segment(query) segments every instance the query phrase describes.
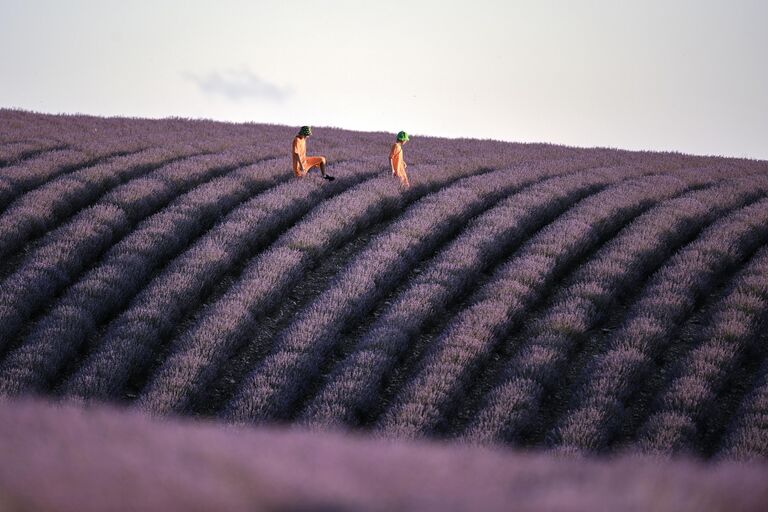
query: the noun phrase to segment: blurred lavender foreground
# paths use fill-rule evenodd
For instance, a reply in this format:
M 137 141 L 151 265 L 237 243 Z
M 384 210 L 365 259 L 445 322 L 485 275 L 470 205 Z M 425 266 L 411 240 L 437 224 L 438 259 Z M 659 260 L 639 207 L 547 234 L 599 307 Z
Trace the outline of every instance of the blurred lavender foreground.
M 17 511 L 240 511 L 265 510 L 460 511 L 533 510 L 587 512 L 616 510 L 669 512 L 761 511 L 768 502 L 768 466 L 724 462 L 717 465 L 627 457 L 603 461 L 517 453 L 476 447 L 367 439 L 355 436 L 262 427 L 257 429 L 223 428 L 216 424 L 151 420 L 137 413 L 120 412 L 100 407 L 86 409 L 27 401 L 0 405 L 0 511 Z
M 326 156 L 335 181 L 327 182 L 314 172 L 298 180 L 290 169 L 290 143 L 297 127 L 175 119 L 153 120 L 38 114 L 0 108 L 0 401 L 0 509 L 99 510 L 118 503 L 126 509 L 347 509 L 702 510 L 764 510 L 768 441 L 768 161 L 414 136 L 406 150 L 411 188 L 403 191 L 389 171 L 387 156 L 394 135 L 315 127 L 310 152 Z M 211 419 L 205 426 L 159 423 L 163 417 Z M 26 401 L 29 395 L 71 404 L 64 409 Z M 129 409 L 131 414 L 101 408 L 107 403 Z M 537 456 L 507 450 L 538 449 Z M 410 444 L 439 439 L 443 445 Z

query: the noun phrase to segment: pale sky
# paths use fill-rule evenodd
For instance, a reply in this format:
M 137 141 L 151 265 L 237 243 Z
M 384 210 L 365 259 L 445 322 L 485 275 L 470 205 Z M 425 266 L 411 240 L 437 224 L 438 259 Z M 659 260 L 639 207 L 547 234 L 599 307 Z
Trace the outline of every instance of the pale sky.
M 757 0 L 595 0 L 587 1 L 417 0 L 393 2 L 354 0 L 237 1 L 157 0 L 0 0 L 0 106 L 38 111 L 148 117 L 173 116 L 373 130 L 456 137 L 460 136 L 574 145 L 666 150 L 768 159 L 768 2 Z

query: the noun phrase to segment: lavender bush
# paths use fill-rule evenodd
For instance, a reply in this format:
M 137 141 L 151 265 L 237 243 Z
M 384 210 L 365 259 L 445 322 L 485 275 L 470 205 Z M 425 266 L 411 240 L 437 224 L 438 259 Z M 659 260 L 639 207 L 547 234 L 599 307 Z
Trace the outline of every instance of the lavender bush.
M 85 409 L 27 401 L 19 403 L 0 403 L 0 501 L 5 511 L 184 511 L 318 510 L 409 511 L 542 510 L 560 512 L 590 512 L 601 510 L 692 512 L 722 511 L 759 512 L 768 500 L 768 468 L 763 464 L 737 464 L 727 461 L 706 466 L 691 460 L 666 461 L 647 457 L 623 457 L 606 461 L 424 443 L 386 441 L 297 430 L 255 429 L 223 429 L 214 424 L 171 421 L 150 421 L 145 417 L 100 407 Z

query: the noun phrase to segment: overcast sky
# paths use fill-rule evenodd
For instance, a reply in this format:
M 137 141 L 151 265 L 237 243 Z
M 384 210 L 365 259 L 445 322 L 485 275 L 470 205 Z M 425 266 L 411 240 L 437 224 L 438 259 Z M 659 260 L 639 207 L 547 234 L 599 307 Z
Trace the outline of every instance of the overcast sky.
M 561 143 L 571 145 L 673 150 L 768 159 L 768 2 L 760 0 L 526 1 L 501 0 L 380 2 L 356 0 L 235 1 L 0 0 L 0 106 L 40 111 L 152 117 L 174 116 L 301 125 L 329 125 L 354 129 Z

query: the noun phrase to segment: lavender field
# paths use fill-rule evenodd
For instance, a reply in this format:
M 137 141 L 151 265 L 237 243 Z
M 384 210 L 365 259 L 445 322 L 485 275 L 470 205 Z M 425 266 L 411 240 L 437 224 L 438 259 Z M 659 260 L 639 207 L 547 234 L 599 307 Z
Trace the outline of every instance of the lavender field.
M 450 444 L 535 449 L 561 455 L 644 454 L 713 460 L 766 460 L 768 451 L 768 161 L 415 136 L 406 148 L 411 189 L 401 190 L 389 170 L 387 154 L 394 135 L 316 128 L 309 152 L 326 156 L 335 181 L 327 182 L 313 171 L 301 180 L 291 173 L 289 150 L 296 127 L 175 119 L 157 120 L 56 116 L 0 109 L 0 394 L 6 402 L 33 396 L 56 402 L 117 405 L 156 417 L 194 417 L 243 426 L 264 425 L 354 433 L 392 440 L 437 439 Z
M 211 417 L 240 424 L 295 424 L 319 429 L 360 431 L 393 438 L 433 438 L 590 454 L 631 451 L 710 458 L 763 458 L 768 454 L 768 162 L 487 141 L 416 138 L 406 149 L 412 188 L 403 192 L 389 173 L 386 154 L 393 135 L 318 128 L 310 143 L 311 152 L 326 155 L 337 181 L 330 183 L 313 174 L 299 180 L 290 172 L 289 149 L 295 127 L 180 120 L 144 120 L 42 115 L 2 109 L 0 117 L 0 387 L 2 396 L 42 395 L 56 400 L 117 403 L 156 415 Z

